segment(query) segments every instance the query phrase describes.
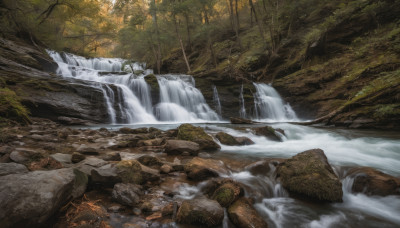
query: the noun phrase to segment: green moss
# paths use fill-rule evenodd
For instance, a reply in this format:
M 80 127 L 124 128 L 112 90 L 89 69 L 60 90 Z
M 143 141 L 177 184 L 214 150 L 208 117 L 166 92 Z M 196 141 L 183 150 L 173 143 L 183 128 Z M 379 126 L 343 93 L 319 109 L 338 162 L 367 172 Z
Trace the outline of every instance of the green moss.
M 378 119 L 382 119 L 393 116 L 400 116 L 400 104 L 398 103 L 396 104 L 389 104 L 377 105 L 375 108 L 374 117 Z
M 216 134 L 216 138 L 223 144 L 228 145 L 239 145 L 238 141 L 232 136 L 228 134 L 223 132 L 220 132 Z
M 154 74 L 148 74 L 150 75 L 146 75 L 144 78 L 146 82 L 151 88 L 152 89 L 158 91 L 159 91 L 159 86 L 157 78 Z
M 139 162 L 135 160 L 127 160 L 119 162 L 116 166 L 116 167 L 118 171 L 118 175 L 120 176 L 123 183 L 131 183 L 140 184 L 144 181 L 143 180 L 141 173 L 141 166 Z
M 2 117 L 6 119 L 10 119 L 25 124 L 30 123 L 29 115 L 29 111 L 21 104 L 20 99 L 15 92 L 7 88 L 0 88 L 0 117 Z
M 190 124 L 182 124 L 178 129 L 178 134 L 177 138 L 183 140 L 193 141 L 204 140 L 209 140 L 213 141 L 212 137 L 207 134 L 201 127 L 196 127 Z
M 38 90 L 43 90 L 52 92 L 53 91 L 59 91 L 50 85 L 49 83 L 43 80 L 36 79 L 32 79 L 27 81 L 22 82 L 22 84 Z

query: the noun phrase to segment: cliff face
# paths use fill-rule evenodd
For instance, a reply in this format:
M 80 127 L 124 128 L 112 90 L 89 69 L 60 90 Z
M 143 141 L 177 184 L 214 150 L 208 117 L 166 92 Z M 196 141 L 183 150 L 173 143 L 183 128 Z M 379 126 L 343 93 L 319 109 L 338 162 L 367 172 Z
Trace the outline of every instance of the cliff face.
M 86 82 L 70 79 L 64 79 L 49 72 L 54 72 L 58 65 L 53 62 L 44 50 L 19 40 L 15 41 L 0 38 L 0 71 L 1 87 L 4 87 L 15 92 L 23 105 L 27 107 L 32 116 L 48 118 L 53 120 L 58 121 L 60 117 L 71 117 L 93 122 L 108 122 L 108 115 L 102 110 L 106 109 L 104 102 L 103 95 L 101 91 Z
M 400 128 L 400 2 L 391 0 L 379 1 L 370 0 L 366 1 L 352 1 L 343 8 L 333 2 L 317 9 L 313 13 L 306 15 L 297 23 L 300 27 L 291 29 L 291 35 L 285 35 L 275 52 L 264 50 L 258 36 L 256 27 L 246 28 L 241 31 L 241 40 L 245 50 L 236 49 L 234 33 L 224 35 L 213 44 L 217 66 L 208 49 L 200 47 L 195 48 L 189 56 L 192 69 L 197 81 L 203 80 L 216 85 L 219 91 L 234 85 L 239 89 L 241 84 L 253 81 L 271 83 L 292 106 L 300 117 L 311 119 L 321 118 L 327 124 L 357 128 Z M 179 49 L 165 59 L 164 70 L 186 70 L 182 65 L 183 59 L 179 57 Z M 235 106 L 237 89 L 230 89 L 233 93 L 226 97 L 229 106 Z M 208 90 L 209 84 L 197 84 L 203 92 Z M 223 84 L 222 88 L 218 88 L 218 83 Z

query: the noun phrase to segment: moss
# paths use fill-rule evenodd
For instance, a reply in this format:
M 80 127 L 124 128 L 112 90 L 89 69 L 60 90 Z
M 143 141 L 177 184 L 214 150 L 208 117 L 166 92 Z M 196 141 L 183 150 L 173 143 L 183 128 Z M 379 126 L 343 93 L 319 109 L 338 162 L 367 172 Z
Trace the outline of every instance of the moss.
M 232 136 L 228 134 L 223 132 L 220 132 L 216 134 L 216 138 L 223 144 L 228 145 L 239 145 L 239 142 Z
M 43 80 L 36 79 L 32 79 L 27 81 L 22 82 L 22 84 L 38 90 L 43 90 L 52 92 L 54 91 L 58 91 L 58 90 L 54 88 L 47 82 Z
M 400 116 L 400 104 L 398 103 L 396 104 L 386 104 L 378 105 L 374 107 L 375 111 L 373 115 L 375 118 L 380 119 L 384 119 L 388 117 L 391 117 Z
M 29 111 L 21 104 L 20 99 L 15 92 L 7 88 L 0 88 L 0 117 L 2 117 L 8 119 L 14 120 L 21 123 L 26 124 L 30 123 L 29 115 Z
M 234 189 L 232 188 L 227 185 L 219 188 L 215 191 L 213 197 L 212 195 L 212 199 L 218 201 L 219 204 L 223 207 L 227 207 L 238 198 L 238 193 L 236 196 Z
M 139 162 L 135 160 L 125 160 L 127 161 L 122 161 L 117 164 L 116 167 L 118 171 L 118 175 L 120 176 L 123 183 L 129 183 L 140 184 L 144 181 L 143 180 L 141 173 L 141 166 Z
M 182 124 L 178 129 L 178 133 L 177 138 L 183 140 L 191 141 L 204 140 L 209 140 L 213 141 L 212 137 L 207 134 L 201 127 L 196 127 L 190 124 Z

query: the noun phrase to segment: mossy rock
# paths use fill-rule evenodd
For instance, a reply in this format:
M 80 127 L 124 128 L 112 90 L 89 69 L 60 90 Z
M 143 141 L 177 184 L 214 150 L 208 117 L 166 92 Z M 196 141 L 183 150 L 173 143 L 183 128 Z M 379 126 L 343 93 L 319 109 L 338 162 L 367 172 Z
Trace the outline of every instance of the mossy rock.
M 233 181 L 229 180 L 227 180 L 227 181 L 217 188 L 214 193 L 212 197 L 212 199 L 218 201 L 219 204 L 223 207 L 227 207 L 233 203 L 235 201 L 241 196 L 243 196 L 244 191 L 242 187 L 237 183 Z
M 196 127 L 190 124 L 183 124 L 179 126 L 177 138 L 181 140 L 183 140 L 195 142 L 199 144 L 201 149 L 208 150 L 215 150 L 220 149 L 220 146 L 214 141 L 212 137 L 205 132 L 203 128 L 199 127 Z
M 134 160 L 127 160 L 119 162 L 116 166 L 118 175 L 121 179 L 123 183 L 129 183 L 140 184 L 143 182 L 143 178 L 141 173 L 142 169 L 140 164 L 138 161 Z
M 312 149 L 298 154 L 278 165 L 277 175 L 280 179 L 283 187 L 292 193 L 307 197 L 313 200 L 332 202 L 342 202 L 342 198 L 343 194 L 342 189 L 342 185 L 340 181 L 329 164 L 324 152 L 320 149 Z
M 250 199 L 243 197 L 234 202 L 228 209 L 228 214 L 229 218 L 232 222 L 232 223 L 238 227 L 245 228 L 266 228 L 269 226 L 268 225 L 258 213 L 254 208 Z
M 146 82 L 151 88 L 156 90 L 159 91 L 159 86 L 157 77 L 153 74 L 148 74 L 150 75 L 146 75 L 144 78 Z
M 269 139 L 275 141 L 282 141 L 278 134 L 277 134 L 275 129 L 269 126 L 264 126 L 266 127 L 253 128 L 253 132 L 254 131 L 256 135 L 263 136 L 264 136 Z
M 226 167 L 222 161 L 211 159 L 205 159 L 197 157 L 195 157 L 184 166 L 184 169 L 187 174 L 188 178 L 194 180 L 198 181 L 202 181 L 212 177 L 217 177 L 221 174 L 225 174 L 224 175 L 228 174 L 227 168 Z
M 216 201 L 205 198 L 196 198 L 198 199 L 187 200 L 183 202 L 179 209 L 177 213 L 177 217 L 176 221 L 179 223 L 195 225 L 200 225 L 203 227 L 213 227 L 222 224 L 224 216 L 224 211 L 222 207 Z
M 222 132 L 220 132 L 216 134 L 216 137 L 222 144 L 234 146 L 235 145 L 240 145 L 240 144 L 236 139 L 236 138 L 229 134 Z
M 15 92 L 7 88 L 0 88 L 0 117 L 1 117 L 19 122 L 23 124 L 27 124 L 30 123 L 29 115 L 29 111 L 21 104 L 20 99 Z

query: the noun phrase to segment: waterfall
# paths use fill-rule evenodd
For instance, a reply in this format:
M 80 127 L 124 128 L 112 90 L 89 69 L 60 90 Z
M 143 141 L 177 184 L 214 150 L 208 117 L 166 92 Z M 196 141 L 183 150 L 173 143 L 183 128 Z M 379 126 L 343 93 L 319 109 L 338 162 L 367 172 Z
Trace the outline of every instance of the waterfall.
M 157 77 L 160 90 L 160 103 L 156 105 L 155 109 L 157 119 L 164 121 L 200 121 L 198 120 L 217 121 L 220 119 L 217 113 L 210 108 L 206 102 L 202 94 L 198 89 L 194 87 L 194 78 L 188 75 L 164 75 Z
M 246 112 L 244 99 L 243 94 L 243 83 L 241 86 L 239 98 L 240 106 L 239 114 L 241 118 L 246 118 Z
M 294 121 L 298 120 L 295 113 L 289 104 L 284 102 L 276 90 L 271 86 L 263 83 L 257 84 L 258 83 L 253 83 L 256 89 L 256 93 L 254 93 L 255 119 L 259 120 L 274 121 Z
M 219 97 L 218 91 L 215 85 L 213 85 L 213 101 L 215 109 L 219 116 L 221 116 L 221 105 Z

